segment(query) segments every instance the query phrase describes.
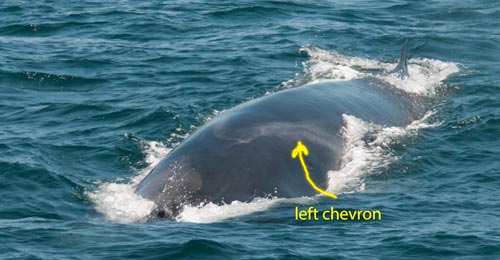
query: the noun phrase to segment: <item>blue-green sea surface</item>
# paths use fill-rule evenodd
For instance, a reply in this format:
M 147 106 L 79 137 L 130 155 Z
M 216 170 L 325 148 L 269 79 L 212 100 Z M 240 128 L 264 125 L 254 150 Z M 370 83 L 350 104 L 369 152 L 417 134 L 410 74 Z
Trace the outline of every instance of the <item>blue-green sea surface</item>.
M 497 0 L 443 1 L 365 1 L 307 1 L 303 0 L 231 1 L 176 0 L 172 1 L 25 1 L 3 0 L 0 7 L 0 259 L 397 259 L 500 259 L 500 8 Z M 340 168 L 328 172 L 331 179 L 328 190 L 340 196 L 334 201 L 326 197 L 288 199 L 264 198 L 225 205 L 186 206 L 175 221 L 148 221 L 146 217 L 153 205 L 135 194 L 133 189 L 157 163 L 198 128 L 220 113 L 246 101 L 316 81 L 352 79 L 373 74 L 405 91 L 429 97 L 429 110 L 425 117 L 404 128 L 377 126 L 346 114 L 342 136 L 345 142 Z M 295 206 L 304 208 L 311 205 L 322 209 L 377 209 L 383 213 L 382 221 L 295 221 Z M 395 67 L 403 40 L 408 38 L 410 79 L 403 81 L 383 74 Z

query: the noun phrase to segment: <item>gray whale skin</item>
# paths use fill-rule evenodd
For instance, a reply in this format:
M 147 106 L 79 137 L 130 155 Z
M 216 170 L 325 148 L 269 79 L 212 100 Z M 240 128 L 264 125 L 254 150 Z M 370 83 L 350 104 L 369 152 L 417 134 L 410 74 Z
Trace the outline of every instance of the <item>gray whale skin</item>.
M 257 197 L 275 196 L 288 198 L 315 195 L 316 191 L 307 182 L 299 162 L 291 158 L 290 153 L 300 139 L 308 148 L 310 154 L 305 158 L 312 180 L 320 187 L 327 189 L 327 171 L 337 169 L 343 146 L 340 130 L 343 124 L 342 114 L 352 115 L 363 120 L 386 126 L 405 126 L 422 116 L 425 111 L 424 103 L 420 97 L 402 91 L 387 83 L 372 77 L 352 80 L 316 83 L 285 90 L 241 104 L 223 113 L 195 131 L 192 135 L 172 151 L 144 178 L 136 189 L 136 193 L 155 202 L 156 208 L 151 214 L 151 218 L 174 218 L 185 205 L 197 205 L 208 202 L 219 204 L 235 201 L 250 201 Z M 405 41 L 398 65 L 392 73 L 396 73 L 402 78 L 409 77 L 407 66 L 406 49 L 407 41 Z

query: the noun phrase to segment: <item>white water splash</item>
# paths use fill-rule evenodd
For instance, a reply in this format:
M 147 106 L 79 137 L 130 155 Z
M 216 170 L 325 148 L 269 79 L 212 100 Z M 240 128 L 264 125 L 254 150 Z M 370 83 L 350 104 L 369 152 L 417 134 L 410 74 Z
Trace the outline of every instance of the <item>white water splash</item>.
M 109 220 L 119 222 L 129 222 L 144 221 L 155 206 L 153 202 L 143 198 L 135 193 L 135 189 L 142 179 L 169 153 L 171 149 L 166 147 L 163 143 L 154 141 L 146 142 L 143 141 L 138 143 L 145 154 L 145 161 L 149 166 L 139 171 L 138 175 L 134 176 L 129 183 L 120 183 L 112 182 L 106 183 L 98 182 L 94 183 L 99 187 L 94 191 L 88 191 L 85 193 L 88 198 L 95 203 L 97 211 L 103 214 Z
M 264 211 L 280 203 L 288 203 L 305 205 L 314 203 L 318 197 L 279 198 L 274 197 L 272 198 L 256 198 L 250 202 L 246 202 L 234 201 L 228 204 L 218 205 L 211 203 L 209 203 L 197 206 L 185 206 L 175 221 L 183 222 L 208 223 L 220 222 L 228 219 L 243 216 L 257 212 Z
M 299 85 L 324 81 L 329 81 L 350 80 L 370 76 L 378 78 L 390 84 L 407 92 L 423 95 L 434 95 L 438 87 L 442 86 L 442 81 L 450 75 L 459 71 L 458 64 L 453 62 L 446 62 L 432 59 L 422 58 L 413 58 L 408 60 L 410 77 L 405 79 L 400 79 L 397 75 L 387 73 L 396 67 L 397 63 L 387 63 L 371 59 L 345 56 L 333 51 L 327 51 L 312 47 L 302 47 L 300 51 L 307 53 L 311 59 L 303 63 L 304 71 L 302 75 L 297 75 L 295 79 L 282 83 L 282 87 L 295 87 Z
M 206 223 L 219 222 L 225 219 L 246 215 L 252 213 L 266 210 L 279 201 L 281 199 L 275 198 L 276 199 L 268 198 L 257 198 L 250 202 L 246 202 L 234 201 L 229 204 L 217 205 L 212 203 L 196 206 L 185 205 L 180 214 L 176 217 L 176 221 L 183 222 Z
M 111 183 L 101 183 L 96 191 L 92 192 L 87 192 L 87 195 L 96 205 L 95 209 L 99 212 L 105 215 L 108 220 L 119 222 L 132 222 L 145 220 L 154 207 L 154 202 L 145 199 L 135 193 L 135 188 L 132 186 L 127 184 Z
M 424 128 L 436 127 L 440 122 L 432 123 L 427 122 L 435 113 L 431 111 L 426 114 L 422 119 L 414 121 L 409 125 L 405 127 L 386 127 L 376 124 L 364 121 L 352 115 L 343 115 L 344 126 L 341 131 L 344 140 L 343 155 L 340 162 L 340 169 L 328 172 L 329 183 L 328 184 L 328 191 L 337 194 L 364 191 L 364 177 L 376 170 L 387 166 L 392 162 L 400 158 L 395 155 L 392 147 L 401 142 L 401 138 L 415 136 L 418 130 Z

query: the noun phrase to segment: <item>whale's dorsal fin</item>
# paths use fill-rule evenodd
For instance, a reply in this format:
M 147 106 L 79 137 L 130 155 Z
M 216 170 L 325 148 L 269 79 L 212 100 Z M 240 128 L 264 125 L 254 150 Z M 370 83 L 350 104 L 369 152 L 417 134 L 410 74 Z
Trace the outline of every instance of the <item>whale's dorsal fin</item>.
M 404 42 L 402 49 L 401 54 L 398 65 L 397 65 L 395 69 L 390 72 L 393 73 L 397 73 L 399 77 L 403 79 L 407 77 L 409 77 L 409 75 L 407 63 L 407 46 L 408 42 L 407 38 Z

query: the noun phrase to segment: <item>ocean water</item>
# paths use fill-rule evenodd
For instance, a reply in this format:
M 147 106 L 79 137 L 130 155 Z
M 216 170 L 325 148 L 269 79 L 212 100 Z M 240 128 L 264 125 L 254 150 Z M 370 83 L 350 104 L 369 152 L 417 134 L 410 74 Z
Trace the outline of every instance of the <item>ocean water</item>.
M 500 8 L 497 1 L 402 1 L 245 1 L 24 1 L 2 0 L 0 8 L 0 259 L 495 259 L 500 258 L 500 25 Z M 252 99 L 316 81 L 352 79 L 373 74 L 405 91 L 429 97 L 429 112 L 406 128 L 379 126 L 345 114 L 342 134 L 345 144 L 340 168 L 331 170 L 328 190 L 340 196 L 334 201 L 325 197 L 306 197 L 294 199 L 265 198 L 225 205 L 186 206 L 175 221 L 148 221 L 146 216 L 154 205 L 134 194 L 134 187 L 172 149 L 205 123 L 225 110 Z M 381 221 L 364 222 L 296 221 L 294 208 L 311 206 L 319 208 L 378 209 L 384 214 Z M 403 81 L 384 73 L 395 67 L 403 39 L 409 39 L 410 79 Z

